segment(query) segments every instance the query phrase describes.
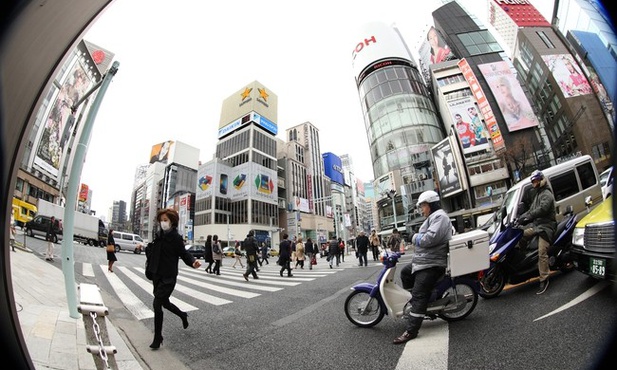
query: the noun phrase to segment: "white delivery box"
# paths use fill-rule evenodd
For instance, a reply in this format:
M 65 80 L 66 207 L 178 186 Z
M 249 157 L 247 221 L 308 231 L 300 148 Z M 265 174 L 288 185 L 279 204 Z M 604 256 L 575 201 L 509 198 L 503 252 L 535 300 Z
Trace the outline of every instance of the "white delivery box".
M 448 262 L 451 276 L 455 277 L 487 269 L 490 265 L 489 248 L 489 236 L 488 232 L 481 230 L 474 230 L 465 233 L 453 235 L 449 243 L 449 255 Z

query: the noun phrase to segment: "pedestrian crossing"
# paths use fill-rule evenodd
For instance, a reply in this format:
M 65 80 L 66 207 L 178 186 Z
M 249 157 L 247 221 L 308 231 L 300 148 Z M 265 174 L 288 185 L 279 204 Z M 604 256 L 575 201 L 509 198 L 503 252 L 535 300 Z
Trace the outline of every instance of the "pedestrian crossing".
M 233 268 L 229 266 L 221 266 L 221 275 L 208 274 L 202 268 L 196 269 L 180 264 L 176 287 L 170 300 L 183 311 L 195 311 L 208 305 L 219 306 L 230 304 L 236 301 L 255 298 L 267 294 L 272 294 L 282 290 L 293 287 L 335 274 L 345 268 L 356 266 L 356 263 L 342 263 L 338 268 L 330 269 L 325 261 L 319 268 L 315 267 L 311 270 L 307 268 L 292 270 L 293 277 L 280 276 L 280 266 L 273 263 L 260 267 L 257 281 L 249 274 L 249 282 L 245 281 L 243 274 L 246 268 Z M 90 277 L 97 279 L 103 276 L 119 300 L 134 317 L 139 320 L 153 318 L 154 314 L 151 308 L 153 295 L 151 281 L 145 277 L 144 267 L 129 267 L 116 264 L 114 268 L 114 273 L 109 273 L 107 264 L 95 265 L 88 263 L 81 263 L 81 272 L 83 276 Z M 191 304 L 179 297 L 190 297 Z

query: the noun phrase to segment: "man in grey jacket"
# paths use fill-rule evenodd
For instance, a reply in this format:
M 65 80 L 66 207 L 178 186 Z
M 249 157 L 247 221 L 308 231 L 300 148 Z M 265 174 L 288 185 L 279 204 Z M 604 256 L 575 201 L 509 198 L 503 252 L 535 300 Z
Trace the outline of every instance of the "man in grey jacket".
M 444 275 L 447 265 L 448 243 L 452 236 L 452 227 L 449 217 L 441 207 L 439 195 L 433 191 L 425 191 L 419 196 L 417 204 L 426 218 L 419 230 L 412 238 L 412 243 L 415 247 L 411 263 L 402 268 L 400 275 L 403 287 L 412 292 L 411 309 L 407 318 L 407 326 L 406 331 L 394 340 L 393 344 L 401 344 L 417 337 L 424 318 L 432 291 L 440 278 Z

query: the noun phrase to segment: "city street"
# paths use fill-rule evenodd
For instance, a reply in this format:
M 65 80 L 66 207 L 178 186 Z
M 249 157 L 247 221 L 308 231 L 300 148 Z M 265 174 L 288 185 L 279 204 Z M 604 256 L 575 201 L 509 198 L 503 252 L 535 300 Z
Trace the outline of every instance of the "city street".
M 190 327 L 183 331 L 180 319 L 165 312 L 163 351 L 169 351 L 192 369 L 322 369 L 335 367 L 341 369 L 525 369 L 536 368 L 559 369 L 592 369 L 595 358 L 614 330 L 616 300 L 609 284 L 599 283 L 576 271 L 552 276 L 550 288 L 544 295 L 536 296 L 537 281 L 511 288 L 493 300 L 480 299 L 475 311 L 463 321 L 449 324 L 442 320 L 426 321 L 418 338 L 398 347 L 390 342 L 405 329 L 404 322 L 387 317 L 372 329 L 357 328 L 347 320 L 343 311 L 343 303 L 352 286 L 359 282 L 374 280 L 381 267 L 377 262 L 369 261 L 369 267 L 357 267 L 354 255 L 347 255 L 340 267 L 330 269 L 322 258 L 311 272 L 308 268 L 293 271 L 294 277 L 280 277 L 274 259 L 262 267 L 257 280 L 243 281 L 241 269 L 232 268 L 233 259 L 225 259 L 220 277 L 182 265 L 173 299 L 180 308 L 189 312 Z M 146 256 L 120 251 L 112 274 L 106 271 L 105 249 L 75 244 L 75 271 L 77 281 L 96 284 L 102 289 L 105 302 L 110 309 L 109 319 L 123 332 L 145 362 L 153 353 L 148 347 L 152 336 L 151 285 L 142 272 Z M 39 238 L 25 237 L 26 245 L 41 259 L 46 242 Z M 23 236 L 18 230 L 18 241 L 24 241 Z M 57 258 L 53 265 L 62 268 Z M 406 264 L 411 256 L 402 258 Z M 55 254 L 61 253 L 57 244 Z

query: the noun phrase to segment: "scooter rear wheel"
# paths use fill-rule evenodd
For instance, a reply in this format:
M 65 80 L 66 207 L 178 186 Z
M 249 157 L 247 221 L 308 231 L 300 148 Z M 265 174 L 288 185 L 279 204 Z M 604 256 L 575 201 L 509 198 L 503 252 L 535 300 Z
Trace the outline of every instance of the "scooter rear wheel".
M 370 297 L 369 293 L 361 291 L 355 290 L 346 298 L 344 308 L 346 316 L 354 325 L 366 328 L 372 327 L 378 324 L 383 318 L 385 314 L 380 305 L 377 299 Z
M 470 284 L 458 282 L 454 287 L 448 288 L 443 294 L 441 298 L 452 297 L 463 298 L 464 300 L 459 303 L 454 310 L 444 310 L 437 315 L 444 320 L 450 322 L 462 320 L 468 316 L 475 308 L 479 299 L 477 291 Z

